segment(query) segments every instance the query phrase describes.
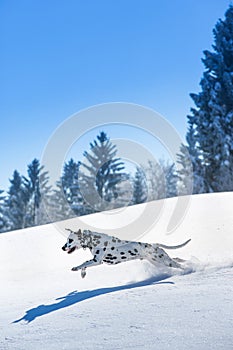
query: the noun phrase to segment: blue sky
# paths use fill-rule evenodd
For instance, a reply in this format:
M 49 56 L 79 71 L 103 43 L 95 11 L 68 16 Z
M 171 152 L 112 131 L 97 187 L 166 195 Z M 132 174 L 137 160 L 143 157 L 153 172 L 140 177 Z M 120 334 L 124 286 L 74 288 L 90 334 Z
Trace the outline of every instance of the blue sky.
M 1 135 L 0 139 L 1 157 L 0 189 L 7 189 L 12 173 L 16 169 L 26 176 L 26 167 L 35 157 L 40 158 L 47 141 L 58 125 L 71 115 L 82 109 L 101 103 L 122 101 L 139 104 L 155 109 L 172 123 L 183 138 L 186 131 L 186 117 L 192 105 L 189 92 L 199 92 L 199 83 L 204 68 L 201 61 L 203 50 L 210 49 L 213 42 L 212 30 L 218 19 L 223 18 L 230 0 L 99 0 L 71 0 L 67 1 L 53 0 L 20 0 L 0 0 L 0 43 L 1 51 L 0 60 L 1 74 L 0 95 Z M 88 139 L 80 147 L 82 153 L 88 146 Z

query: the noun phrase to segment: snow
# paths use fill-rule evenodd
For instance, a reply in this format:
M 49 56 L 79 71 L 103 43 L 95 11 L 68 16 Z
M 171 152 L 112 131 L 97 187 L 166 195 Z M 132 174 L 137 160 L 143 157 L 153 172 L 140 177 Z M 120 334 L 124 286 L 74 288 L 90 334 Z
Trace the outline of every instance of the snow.
M 68 220 L 57 225 L 49 225 L 0 234 L 0 349 L 7 350 L 67 349 L 71 350 L 128 349 L 165 349 L 231 350 L 233 342 L 233 219 L 232 210 L 233 192 L 192 196 L 189 207 L 183 220 L 172 235 L 166 234 L 171 211 L 176 199 L 169 199 L 164 202 L 163 211 L 156 222 L 141 239 L 142 241 L 178 244 L 189 238 L 193 239 L 187 246 L 178 250 L 168 251 L 169 255 L 189 260 L 183 273 L 174 269 L 167 270 L 156 268 L 144 261 L 133 261 L 114 266 L 103 265 L 87 269 L 86 279 L 81 279 L 79 272 L 72 272 L 71 267 L 77 265 L 90 257 L 90 251 L 79 251 L 69 255 L 60 249 L 67 239 L 61 232 L 64 227 L 74 228 L 81 222 L 77 219 Z M 108 232 L 110 223 L 117 228 L 120 221 L 126 223 L 127 215 L 130 222 L 143 211 L 143 205 L 137 205 L 110 215 L 96 214 L 85 217 L 83 225 L 95 225 L 103 228 L 102 232 Z M 158 201 L 149 204 L 156 209 Z

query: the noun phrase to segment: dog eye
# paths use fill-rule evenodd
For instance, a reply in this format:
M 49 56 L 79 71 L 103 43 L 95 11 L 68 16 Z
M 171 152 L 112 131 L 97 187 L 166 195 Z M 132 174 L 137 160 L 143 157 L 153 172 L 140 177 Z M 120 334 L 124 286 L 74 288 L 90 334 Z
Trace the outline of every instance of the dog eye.
M 73 239 L 68 239 L 68 243 L 71 244 L 73 241 Z

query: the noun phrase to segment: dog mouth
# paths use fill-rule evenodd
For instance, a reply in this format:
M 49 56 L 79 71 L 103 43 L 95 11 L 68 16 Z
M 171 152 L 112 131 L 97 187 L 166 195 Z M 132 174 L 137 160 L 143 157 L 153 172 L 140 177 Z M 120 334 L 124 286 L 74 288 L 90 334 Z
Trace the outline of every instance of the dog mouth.
M 76 247 L 74 247 L 70 248 L 67 252 L 69 254 L 70 254 L 75 251 Z

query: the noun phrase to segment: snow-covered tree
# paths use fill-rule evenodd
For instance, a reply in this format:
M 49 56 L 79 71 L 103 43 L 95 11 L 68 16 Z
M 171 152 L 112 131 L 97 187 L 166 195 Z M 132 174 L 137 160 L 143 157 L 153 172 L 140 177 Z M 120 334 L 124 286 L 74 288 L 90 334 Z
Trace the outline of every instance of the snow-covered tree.
M 174 197 L 177 196 L 178 192 L 177 183 L 178 185 L 178 177 L 177 172 L 175 168 L 175 164 L 170 164 L 168 161 L 166 165 L 165 163 L 163 166 L 165 178 L 166 194 L 166 198 Z
M 191 139 L 189 143 L 188 147 L 181 143 L 180 152 L 177 156 L 177 161 L 180 165 L 179 169 L 177 172 L 178 177 L 177 180 L 178 195 L 188 195 L 194 193 L 199 193 L 203 191 L 199 186 L 199 181 L 195 181 L 196 188 L 194 192 L 193 183 L 193 164 L 196 164 L 195 160 L 197 159 L 196 150 L 195 146 L 193 148 L 194 144 Z M 190 131 L 189 136 L 193 135 Z M 201 181 L 204 180 L 202 176 Z
M 218 191 L 228 191 L 233 190 L 233 85 L 233 7 L 231 4 L 225 15 L 225 20 L 219 20 L 216 25 L 213 31 L 214 35 L 214 40 L 213 51 L 204 50 L 204 57 L 203 62 L 205 66 L 205 71 L 200 83 L 202 91 L 199 94 L 190 94 L 197 108 L 191 108 L 191 114 L 188 118 L 189 128 L 187 135 L 187 140 L 193 167 L 194 175 L 194 193 Z
M 44 207 L 45 203 L 48 198 L 50 194 L 51 188 L 48 184 L 49 180 L 48 172 L 45 171 L 43 172 L 44 167 L 40 165 L 39 160 L 35 159 L 28 166 L 28 178 L 24 177 L 24 190 L 26 194 L 29 199 L 27 207 L 27 211 L 25 221 L 26 226 L 31 226 L 43 224 L 47 223 L 49 219 L 46 214 L 46 208 Z M 43 196 L 43 201 L 41 200 Z
M 138 204 L 146 202 L 148 197 L 148 191 L 146 177 L 144 172 L 142 168 L 141 167 L 137 167 L 136 172 L 133 178 L 133 193 L 132 204 Z
M 173 163 L 172 164 L 167 160 L 160 159 L 158 162 L 148 161 L 148 165 L 145 167 L 144 171 L 146 175 L 147 182 L 148 194 L 147 200 L 149 201 L 172 197 L 177 196 L 178 192 L 178 177 L 177 172 Z
M 39 177 L 39 181 L 40 187 L 39 185 L 40 194 L 40 198 L 41 200 L 37 209 L 36 210 L 36 220 L 35 224 L 38 225 L 42 225 L 51 222 L 48 211 L 49 206 L 51 202 L 52 187 L 49 183 L 49 175 L 48 171 L 43 171 L 45 166 L 41 166 L 40 169 Z
M 10 181 L 10 187 L 5 200 L 5 215 L 7 222 L 7 230 L 13 230 L 20 229 L 25 227 L 25 220 L 26 210 L 29 198 L 28 197 L 23 184 L 22 178 L 18 171 L 14 170 L 13 177 Z
M 2 190 L 0 190 L 0 233 L 5 231 L 7 229 L 6 224 L 7 224 L 5 216 L 4 203 L 5 197 L 4 195 L 1 195 L 5 192 Z
M 165 185 L 166 187 L 165 179 L 165 175 L 162 166 L 162 162 L 156 162 L 148 161 L 148 165 L 145 167 L 145 171 L 147 182 L 148 192 L 148 196 L 147 200 L 149 201 L 156 200 L 163 198 L 165 198 L 166 194 L 166 192 Z
M 65 220 L 70 218 L 75 217 L 75 215 L 71 208 L 70 204 L 69 204 L 65 195 L 63 187 L 62 182 L 60 179 L 58 182 L 57 180 L 56 186 L 53 190 L 49 200 L 48 207 L 49 214 L 48 212 L 49 217 L 52 222 Z
M 80 162 L 75 162 L 72 158 L 64 164 L 63 171 L 62 175 L 59 181 L 56 182 L 56 187 L 53 191 L 50 208 L 50 216 L 53 221 L 63 220 L 77 216 L 85 214 L 84 202 L 79 188 L 79 181 L 78 181 Z
M 121 193 L 119 186 L 121 182 L 126 180 L 128 178 L 127 174 L 123 172 L 124 168 L 124 163 L 118 158 L 116 158 L 117 150 L 116 145 L 113 145 L 105 132 L 101 132 L 93 143 L 90 143 L 90 152 L 84 151 L 85 162 L 81 163 L 82 167 L 82 171 L 80 171 L 79 179 L 79 183 L 81 187 L 81 191 L 86 202 L 93 211 L 104 210 L 102 200 L 109 203 L 114 203 L 114 206 L 119 206 Z M 119 203 L 117 202 L 119 197 Z M 110 208 L 109 204 L 108 208 Z
M 74 213 L 76 215 L 82 215 L 84 214 L 84 210 L 82 194 L 81 195 L 79 184 L 79 174 L 80 162 L 76 162 L 72 159 L 70 159 L 69 162 L 65 163 L 62 176 L 61 178 L 62 188 L 67 202 Z

